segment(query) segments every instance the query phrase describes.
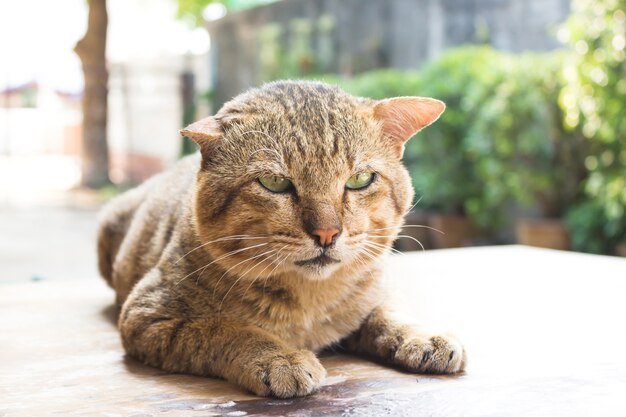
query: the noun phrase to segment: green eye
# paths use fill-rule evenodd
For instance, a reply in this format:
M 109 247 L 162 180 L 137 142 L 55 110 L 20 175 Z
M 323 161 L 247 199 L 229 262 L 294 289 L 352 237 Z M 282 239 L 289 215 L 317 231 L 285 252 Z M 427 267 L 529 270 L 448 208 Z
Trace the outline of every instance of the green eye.
M 375 173 L 371 172 L 361 172 L 350 177 L 346 183 L 346 187 L 349 189 L 355 190 L 364 188 L 370 185 L 373 181 L 375 177 Z
M 265 175 L 267 176 L 262 176 L 258 178 L 259 182 L 267 189 L 272 192 L 279 193 L 284 192 L 290 189 L 292 185 L 291 181 L 286 178 L 280 176 L 272 175 Z

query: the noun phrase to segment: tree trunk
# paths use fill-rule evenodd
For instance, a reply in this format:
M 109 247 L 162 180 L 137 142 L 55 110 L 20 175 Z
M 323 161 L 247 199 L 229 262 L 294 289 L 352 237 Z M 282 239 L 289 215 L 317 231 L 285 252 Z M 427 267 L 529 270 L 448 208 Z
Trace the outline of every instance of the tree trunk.
M 109 160 L 107 140 L 107 118 L 108 72 L 106 66 L 106 40 L 108 21 L 108 16 L 106 6 L 106 0 L 89 0 L 88 26 L 85 35 L 79 40 L 74 49 L 81 61 L 84 75 L 84 94 L 82 103 L 83 115 L 82 175 L 82 185 L 92 188 L 98 188 L 109 184 Z

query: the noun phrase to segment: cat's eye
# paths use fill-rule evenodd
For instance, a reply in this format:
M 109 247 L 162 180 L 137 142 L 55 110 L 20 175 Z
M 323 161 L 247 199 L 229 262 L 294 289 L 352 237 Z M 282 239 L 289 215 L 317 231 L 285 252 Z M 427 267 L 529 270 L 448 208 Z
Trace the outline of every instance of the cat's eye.
M 370 185 L 374 181 L 375 177 L 375 172 L 366 171 L 362 172 L 356 174 L 349 178 L 345 185 L 348 189 L 355 190 L 362 189 Z
M 277 193 L 285 192 L 291 189 L 293 185 L 291 181 L 287 178 L 275 175 L 267 175 L 257 178 L 261 185 L 270 191 Z

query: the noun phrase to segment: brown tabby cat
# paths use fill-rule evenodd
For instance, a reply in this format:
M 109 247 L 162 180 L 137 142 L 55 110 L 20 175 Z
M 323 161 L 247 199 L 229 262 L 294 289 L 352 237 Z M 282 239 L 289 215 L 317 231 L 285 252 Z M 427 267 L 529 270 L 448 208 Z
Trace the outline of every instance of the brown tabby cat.
M 262 396 L 290 397 L 308 395 L 320 387 L 326 372 L 313 352 L 339 342 L 349 351 L 375 357 L 413 372 L 432 373 L 454 373 L 465 369 L 465 349 L 454 338 L 426 335 L 390 319 L 382 297 L 380 260 L 389 250 L 413 198 L 409 176 L 400 161 L 406 139 L 436 120 L 446 107 L 442 102 L 430 98 L 404 97 L 378 101 L 354 97 L 333 86 L 321 82 L 275 82 L 243 94 L 228 102 L 216 115 L 194 123 L 181 132 L 199 143 L 201 155 L 185 158 L 172 169 L 113 200 L 103 212 L 98 244 L 100 273 L 116 291 L 118 302 L 123 304 L 119 322 L 124 347 L 130 355 L 147 364 L 173 372 L 222 377 Z

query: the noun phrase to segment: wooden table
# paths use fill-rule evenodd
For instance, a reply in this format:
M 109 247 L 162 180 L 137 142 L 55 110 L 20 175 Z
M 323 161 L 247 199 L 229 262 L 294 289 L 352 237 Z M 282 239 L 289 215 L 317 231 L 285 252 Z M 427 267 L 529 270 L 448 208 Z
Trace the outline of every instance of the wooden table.
M 324 416 L 328 415 L 453 416 L 626 416 L 626 261 L 622 259 L 545 250 L 516 246 L 444 250 L 395 256 L 390 259 L 387 281 L 399 310 L 415 321 L 437 329 L 453 331 L 464 341 L 469 352 L 469 365 L 465 374 L 449 378 L 407 374 L 358 358 L 329 352 L 321 355 L 329 375 L 321 392 L 308 398 L 285 400 L 257 398 L 222 380 L 170 374 L 141 365 L 125 356 L 114 323 L 113 293 L 94 275 L 78 279 L 47 279 L 32 281 L 4 281 L 0 264 L 0 417 L 35 416 L 252 416 L 263 415 Z

